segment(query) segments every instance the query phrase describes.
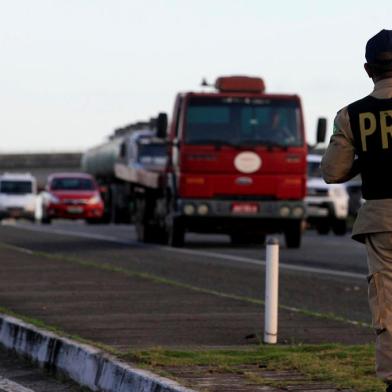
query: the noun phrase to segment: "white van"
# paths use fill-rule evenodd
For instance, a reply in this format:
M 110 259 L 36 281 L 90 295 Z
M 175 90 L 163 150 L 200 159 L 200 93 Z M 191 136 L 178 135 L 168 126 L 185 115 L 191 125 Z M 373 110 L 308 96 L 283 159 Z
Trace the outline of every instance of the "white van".
M 36 179 L 30 174 L 4 173 L 6 174 L 0 175 L 0 220 L 6 218 L 25 218 L 30 220 L 34 220 L 34 215 L 35 211 L 37 188 Z
M 309 154 L 307 158 L 308 169 L 307 190 L 307 196 L 305 200 L 307 208 L 307 222 L 316 229 L 319 234 L 327 234 L 331 228 L 335 235 L 345 235 L 347 228 L 347 220 L 349 209 L 349 196 L 345 184 L 326 184 L 321 175 L 320 166 L 322 157 L 318 155 Z

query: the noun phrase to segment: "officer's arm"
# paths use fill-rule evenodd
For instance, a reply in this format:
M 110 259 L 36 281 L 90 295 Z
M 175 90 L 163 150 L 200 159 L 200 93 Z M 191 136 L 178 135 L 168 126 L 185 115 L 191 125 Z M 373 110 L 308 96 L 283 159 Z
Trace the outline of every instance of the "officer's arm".
M 341 183 L 349 180 L 359 174 L 359 167 L 358 162 L 355 158 L 355 149 L 353 143 L 353 138 L 348 115 L 347 108 L 340 110 L 334 120 L 334 130 L 328 147 L 323 157 L 321 164 L 321 169 L 324 180 L 328 183 Z

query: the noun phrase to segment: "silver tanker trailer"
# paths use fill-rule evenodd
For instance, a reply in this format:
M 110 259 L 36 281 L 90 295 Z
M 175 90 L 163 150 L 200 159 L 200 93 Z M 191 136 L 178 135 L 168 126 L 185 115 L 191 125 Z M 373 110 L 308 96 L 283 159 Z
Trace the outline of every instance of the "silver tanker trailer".
M 129 134 L 114 138 L 103 144 L 87 150 L 82 156 L 81 163 L 82 170 L 94 176 L 98 182 L 105 207 L 103 221 L 107 223 L 128 223 L 132 222 L 135 209 L 134 187 L 159 188 L 160 174 L 166 167 L 167 155 L 167 146 L 165 141 L 156 137 L 156 132 L 151 130 L 134 130 Z

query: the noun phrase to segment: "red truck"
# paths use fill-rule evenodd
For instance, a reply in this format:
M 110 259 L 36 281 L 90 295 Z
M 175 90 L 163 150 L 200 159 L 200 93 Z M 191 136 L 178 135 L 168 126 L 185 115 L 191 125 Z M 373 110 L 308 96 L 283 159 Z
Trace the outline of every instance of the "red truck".
M 263 242 L 267 233 L 284 233 L 286 246 L 290 248 L 300 247 L 305 210 L 304 199 L 306 192 L 306 160 L 307 150 L 301 101 L 298 95 L 266 93 L 263 80 L 255 77 L 232 76 L 217 78 L 214 92 L 190 92 L 177 94 L 171 122 L 167 133 L 167 116 L 162 114 L 158 117 L 157 136 L 168 140 L 168 162 L 155 187 L 141 186 L 135 187 L 136 206 L 135 223 L 139 240 L 147 242 L 163 242 L 173 246 L 183 246 L 186 231 L 206 233 L 224 233 L 230 235 L 232 243 Z M 325 139 L 326 119 L 318 119 L 317 142 L 321 142 Z

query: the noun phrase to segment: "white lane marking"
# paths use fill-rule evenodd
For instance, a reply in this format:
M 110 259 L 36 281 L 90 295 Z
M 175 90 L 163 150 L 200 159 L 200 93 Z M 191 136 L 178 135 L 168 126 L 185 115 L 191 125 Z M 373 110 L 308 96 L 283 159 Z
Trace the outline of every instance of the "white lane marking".
M 157 248 L 175 253 L 186 254 L 194 256 L 200 256 L 246 263 L 256 265 L 265 266 L 265 261 L 246 257 L 206 251 L 201 251 L 189 249 L 174 248 L 166 246 L 155 245 L 151 244 L 145 245 L 133 240 L 122 240 L 112 236 L 89 233 L 74 232 L 70 232 L 66 230 L 55 228 L 48 228 L 40 226 L 24 226 L 16 224 L 12 224 L 13 227 L 19 228 L 32 231 L 43 232 L 51 234 L 56 234 L 91 239 L 95 239 L 126 245 L 132 245 L 143 246 L 151 248 Z M 366 274 L 344 271 L 322 268 L 295 265 L 284 263 L 280 263 L 280 268 L 285 270 L 298 272 L 311 273 L 339 277 L 358 279 L 362 280 L 366 279 Z
M 0 392 L 34 392 L 33 390 L 25 387 L 12 381 L 7 379 L 0 376 Z

